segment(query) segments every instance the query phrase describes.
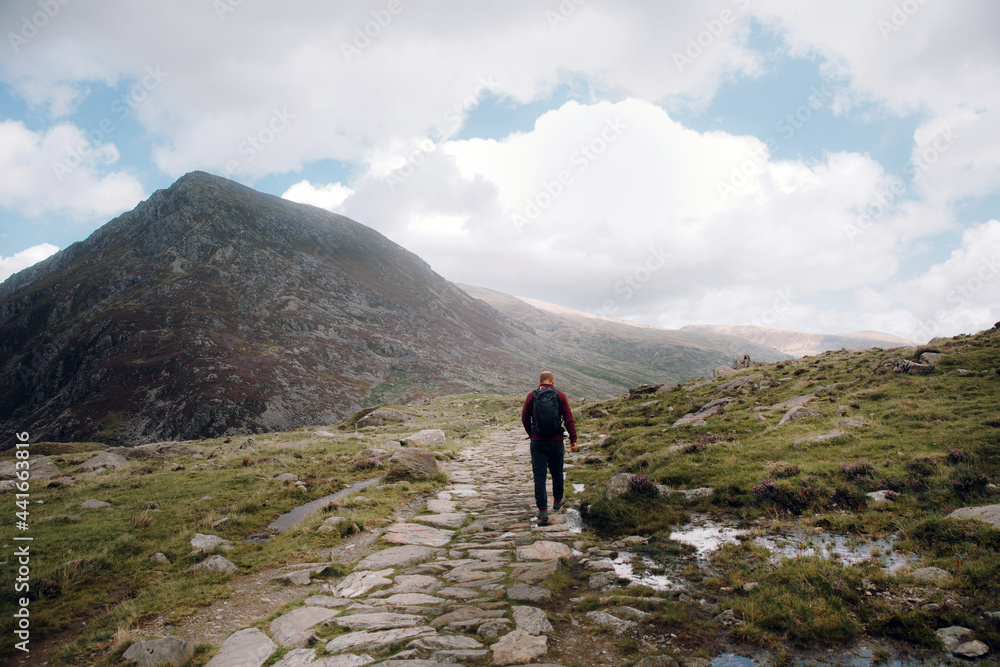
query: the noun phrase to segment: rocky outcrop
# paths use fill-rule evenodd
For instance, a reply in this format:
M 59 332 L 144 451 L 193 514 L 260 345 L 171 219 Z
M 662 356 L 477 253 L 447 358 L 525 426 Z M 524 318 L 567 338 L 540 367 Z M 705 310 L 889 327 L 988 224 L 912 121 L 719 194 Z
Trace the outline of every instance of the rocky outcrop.
M 390 424 L 401 423 L 411 421 L 415 419 L 415 415 L 404 411 L 392 408 L 380 407 L 356 420 L 358 428 L 384 426 Z
M 803 419 L 820 417 L 824 416 L 820 413 L 800 405 L 788 410 L 778 423 L 778 427 L 787 423 Z
M 722 397 L 711 401 L 703 406 L 699 410 L 687 414 L 676 421 L 673 425 L 674 428 L 693 424 L 715 414 L 725 406 L 738 400 L 736 397 Z
M 194 645 L 178 637 L 167 637 L 165 638 L 141 641 L 131 645 L 122 655 L 125 660 L 135 663 L 136 667 L 162 667 L 166 665 L 180 667 L 193 657 L 194 651 Z
M 439 429 L 424 429 L 414 434 L 401 439 L 399 444 L 404 447 L 415 448 L 427 448 L 445 445 L 446 436 L 443 430 Z

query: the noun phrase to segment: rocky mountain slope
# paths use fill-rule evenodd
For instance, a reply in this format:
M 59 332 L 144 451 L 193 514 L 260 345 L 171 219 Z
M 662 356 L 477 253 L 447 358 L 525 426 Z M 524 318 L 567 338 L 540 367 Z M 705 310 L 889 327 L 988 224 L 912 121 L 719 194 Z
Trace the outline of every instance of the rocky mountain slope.
M 0 424 L 10 432 L 29 431 L 33 440 L 95 440 L 125 444 L 289 429 L 304 425 L 330 423 L 361 406 L 461 391 L 519 392 L 532 385 L 540 366 L 548 366 L 576 396 L 605 398 L 651 378 L 681 379 L 705 375 L 744 351 L 760 361 L 782 358 L 772 351 L 723 336 L 659 331 L 606 322 L 585 330 L 572 318 L 537 312 L 503 314 L 437 275 L 423 260 L 368 227 L 329 212 L 261 193 L 219 177 L 194 171 L 63 251 L 0 284 Z
M 761 345 L 772 347 L 795 357 L 811 356 L 834 350 L 849 349 L 889 348 L 911 346 L 916 344 L 907 339 L 877 331 L 863 331 L 840 334 L 820 334 L 748 325 L 687 325 L 681 331 L 693 333 L 712 333 L 732 336 Z
M 330 423 L 371 397 L 478 388 L 508 389 L 530 375 L 527 365 L 497 349 L 503 340 L 516 336 L 485 307 L 433 272 L 425 262 L 371 229 L 340 216 L 257 192 L 224 179 L 195 171 L 54 257 L 10 278 L 0 288 L 0 341 L 4 362 L 0 378 L 0 421 L 6 429 L 28 430 L 34 439 L 119 439 L 134 442 L 238 432 L 285 429 L 308 423 Z

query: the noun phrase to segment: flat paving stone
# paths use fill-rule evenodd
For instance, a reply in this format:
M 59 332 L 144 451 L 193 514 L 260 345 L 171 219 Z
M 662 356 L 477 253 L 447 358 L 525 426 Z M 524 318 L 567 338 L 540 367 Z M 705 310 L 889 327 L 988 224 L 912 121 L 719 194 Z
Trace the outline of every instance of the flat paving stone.
M 389 527 L 384 536 L 385 541 L 396 544 L 429 546 L 434 547 L 441 547 L 450 542 L 454 535 L 454 531 L 434 528 L 418 524 L 408 523 L 398 523 Z
M 271 622 L 269 629 L 272 639 L 284 647 L 302 648 L 312 639 L 313 635 L 311 628 L 339 614 L 341 611 L 320 607 L 305 606 L 294 609 Z
M 418 637 L 437 634 L 433 628 L 426 626 L 418 626 L 409 628 L 400 628 L 374 632 L 360 631 L 336 637 L 326 644 L 326 650 L 330 653 L 342 653 L 362 651 L 373 651 Z
M 206 667 L 260 667 L 279 647 L 258 628 L 248 628 L 234 633 L 227 638 L 220 650 L 206 665 Z
M 416 545 L 407 545 L 387 548 L 372 554 L 363 559 L 355 566 L 354 570 L 380 570 L 386 568 L 406 568 L 428 559 L 438 553 L 438 549 Z

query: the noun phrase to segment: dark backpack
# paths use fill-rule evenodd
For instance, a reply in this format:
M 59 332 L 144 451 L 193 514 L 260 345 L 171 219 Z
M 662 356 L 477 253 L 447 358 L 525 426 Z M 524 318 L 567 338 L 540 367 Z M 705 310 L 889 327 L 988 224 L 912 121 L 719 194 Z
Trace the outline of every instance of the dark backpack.
M 542 387 L 535 390 L 533 397 L 533 405 L 534 411 L 533 415 L 532 434 L 545 438 L 563 437 L 563 431 L 560 413 L 558 392 L 553 388 Z

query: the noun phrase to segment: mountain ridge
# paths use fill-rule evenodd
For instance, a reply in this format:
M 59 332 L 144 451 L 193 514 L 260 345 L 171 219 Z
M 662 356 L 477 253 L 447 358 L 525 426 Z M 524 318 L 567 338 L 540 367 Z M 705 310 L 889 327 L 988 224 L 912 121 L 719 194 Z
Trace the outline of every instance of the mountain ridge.
M 856 349 L 906 347 L 916 346 L 915 342 L 894 335 L 876 331 L 861 331 L 838 334 L 824 334 L 772 328 L 752 325 L 687 325 L 680 330 L 684 331 L 714 333 L 722 333 L 769 346 L 796 357 L 811 356 L 825 352 L 843 349 Z

